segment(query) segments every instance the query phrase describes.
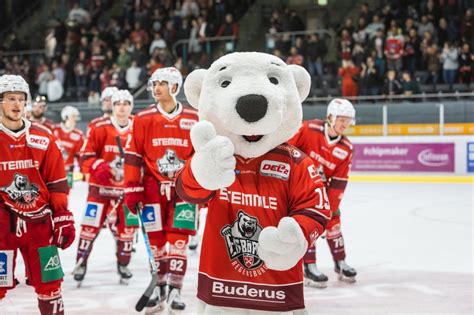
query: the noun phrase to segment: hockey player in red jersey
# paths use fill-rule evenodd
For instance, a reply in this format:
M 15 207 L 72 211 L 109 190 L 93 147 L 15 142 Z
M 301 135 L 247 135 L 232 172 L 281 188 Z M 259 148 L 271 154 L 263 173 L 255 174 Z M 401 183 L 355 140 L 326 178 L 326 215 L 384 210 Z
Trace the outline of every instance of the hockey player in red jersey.
M 49 119 L 46 118 L 45 115 L 47 111 L 47 101 L 46 97 L 41 95 L 37 95 L 32 102 L 31 111 L 28 118 L 33 122 L 43 125 L 51 131 L 53 131 L 55 126 L 54 122 Z
M 326 228 L 326 237 L 335 265 L 335 270 L 339 275 L 339 279 L 355 283 L 356 270 L 345 263 L 346 257 L 343 234 L 342 236 L 339 205 L 342 199 L 344 191 L 347 185 L 352 155 L 352 143 L 342 134 L 355 120 L 355 110 L 350 101 L 343 99 L 334 99 L 328 105 L 326 121 L 316 120 L 305 121 L 299 131 L 290 142 L 312 158 L 326 186 L 331 209 L 332 216 Z M 327 286 L 328 277 L 316 268 L 316 243 L 309 247 L 304 259 L 305 285 L 323 288 Z
M 93 246 L 94 241 L 99 233 L 106 217 L 116 213 L 117 220 L 116 224 L 117 230 L 116 240 L 117 270 L 119 274 L 121 283 L 126 283 L 133 276 L 128 267 L 131 258 L 134 233 L 138 223 L 137 217 L 127 211 L 123 206 L 123 189 L 124 185 L 123 168 L 123 158 L 120 153 L 120 146 L 125 147 L 131 140 L 131 130 L 132 122 L 130 115 L 133 108 L 133 96 L 126 90 L 118 90 L 112 95 L 113 111 L 112 117 L 98 122 L 90 132 L 81 151 L 81 167 L 84 172 L 90 173 L 88 198 L 81 229 L 76 261 L 77 265 L 74 271 L 74 279 L 80 283 L 84 280 L 87 267 L 87 261 Z
M 197 114 L 194 110 L 176 101 L 175 96 L 179 93 L 182 83 L 182 77 L 177 69 L 170 67 L 156 70 L 149 79 L 148 86 L 157 103 L 135 115 L 132 140 L 126 150 L 125 161 L 125 179 L 127 187 L 125 197 L 127 206 L 134 210 L 139 202 L 143 204 L 142 215 L 147 233 L 149 237 L 155 260 L 159 266 L 158 273 L 158 284 L 147 306 L 147 313 L 161 310 L 167 303 L 172 310 L 181 310 L 185 308 L 185 304 L 181 301 L 180 294 L 187 265 L 186 249 L 189 235 L 196 234 L 197 216 L 196 206 L 182 201 L 175 193 L 174 180 L 177 172 L 183 167 L 186 160 L 192 155 L 193 151 L 189 133 L 191 128 L 197 121 Z
M 77 122 L 80 118 L 80 114 L 77 108 L 72 106 L 66 106 L 61 111 L 61 116 L 62 122 L 54 128 L 53 133 L 59 141 L 62 151 L 62 155 L 64 160 L 68 182 L 69 187 L 72 187 L 73 183 L 74 162 L 79 159 L 79 153 L 82 147 L 84 140 L 83 132 L 75 127 Z
M 16 287 L 15 266 L 19 249 L 25 262 L 27 283 L 33 287 L 37 295 L 39 312 L 44 315 L 64 314 L 64 307 L 61 292 L 61 285 L 63 274 L 57 248 L 65 249 L 71 245 L 74 240 L 75 234 L 73 214 L 67 209 L 67 199 L 68 187 L 61 153 L 55 138 L 47 128 L 32 123 L 24 118 L 26 105 L 30 100 L 29 86 L 22 77 L 14 75 L 2 75 L 0 79 L 1 122 L 0 127 L 0 255 L 0 300 L 4 299 L 8 289 Z

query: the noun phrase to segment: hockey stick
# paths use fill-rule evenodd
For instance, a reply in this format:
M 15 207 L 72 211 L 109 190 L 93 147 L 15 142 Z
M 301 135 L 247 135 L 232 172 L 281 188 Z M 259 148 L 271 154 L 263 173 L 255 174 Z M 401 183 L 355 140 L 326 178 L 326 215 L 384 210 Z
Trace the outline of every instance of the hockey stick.
M 142 205 L 140 204 L 136 206 L 137 213 L 140 220 L 140 224 L 149 261 L 151 268 L 151 275 L 152 277 L 150 282 L 145 291 L 136 304 L 135 308 L 137 312 L 141 312 L 148 302 L 158 282 L 158 267 L 154 259 L 150 243 L 144 224 L 142 216 Z

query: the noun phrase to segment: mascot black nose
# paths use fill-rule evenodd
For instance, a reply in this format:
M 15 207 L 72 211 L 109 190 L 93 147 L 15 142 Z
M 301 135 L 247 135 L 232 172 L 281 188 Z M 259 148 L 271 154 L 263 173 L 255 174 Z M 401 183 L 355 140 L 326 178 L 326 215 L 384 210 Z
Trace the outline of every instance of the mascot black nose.
M 255 122 L 263 118 L 267 112 L 268 104 L 268 100 L 263 96 L 254 94 L 251 94 L 240 97 L 237 101 L 236 109 L 241 118 L 248 122 Z

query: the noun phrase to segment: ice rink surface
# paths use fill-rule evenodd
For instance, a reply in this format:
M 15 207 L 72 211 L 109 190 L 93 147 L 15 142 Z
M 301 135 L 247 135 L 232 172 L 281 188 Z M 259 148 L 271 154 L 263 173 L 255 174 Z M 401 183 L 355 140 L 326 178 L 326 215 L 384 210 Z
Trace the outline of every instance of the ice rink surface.
M 326 242 L 323 238 L 318 241 L 320 267 L 330 278 L 327 289 L 305 288 L 306 306 L 310 314 L 473 314 L 473 207 L 474 186 L 469 184 L 383 183 L 358 183 L 350 182 L 341 206 L 343 228 L 347 252 L 347 262 L 358 270 L 357 283 L 351 284 L 338 282 Z M 63 292 L 66 314 L 135 314 L 134 305 L 145 289 L 150 279 L 146 254 L 141 236 L 130 267 L 135 275 L 128 286 L 119 285 L 116 271 L 115 246 L 109 230 L 102 230 L 89 260 L 88 272 L 81 288 L 77 288 L 71 274 L 75 261 L 77 243 L 60 255 L 66 276 L 63 285 Z M 37 314 L 36 299 L 33 289 L 24 284 L 23 264 L 20 254 L 15 272 L 21 283 L 16 289 L 9 292 L 6 299 L 0 303 L 0 314 Z M 188 304 L 183 314 L 195 314 L 197 310 L 196 292 L 198 259 L 199 253 L 191 252 L 183 292 L 183 300 Z M 81 220 L 87 194 L 86 183 L 78 182 L 71 193 L 70 207 L 75 213 L 78 228 Z

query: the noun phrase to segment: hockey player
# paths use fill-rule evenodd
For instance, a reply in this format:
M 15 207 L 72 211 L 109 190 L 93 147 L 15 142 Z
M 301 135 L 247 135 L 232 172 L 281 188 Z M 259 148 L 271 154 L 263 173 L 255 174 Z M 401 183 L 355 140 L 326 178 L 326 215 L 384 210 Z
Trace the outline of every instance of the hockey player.
M 113 112 L 112 116 L 98 123 L 91 129 L 81 153 L 81 165 L 84 172 L 90 173 L 88 198 L 84 218 L 82 222 L 76 262 L 78 266 L 74 269 L 74 279 L 80 283 L 84 280 L 87 267 L 87 260 L 92 249 L 93 244 L 106 218 L 115 212 L 117 217 L 116 227 L 117 231 L 116 239 L 117 243 L 117 270 L 120 277 L 120 282 L 126 284 L 132 275 L 128 267 L 131 257 L 134 232 L 138 223 L 137 217 L 129 214 L 123 206 L 123 189 L 124 185 L 123 168 L 123 158 L 120 153 L 120 146 L 125 147 L 126 143 L 131 142 L 131 130 L 132 122 L 130 115 L 133 108 L 133 96 L 126 90 L 118 90 L 112 95 Z
M 29 84 L 19 75 L 2 75 L 0 79 L 1 122 L 0 127 L 0 255 L 0 300 L 5 298 L 7 290 L 14 288 L 17 283 L 14 272 L 17 254 L 19 249 L 25 263 L 27 283 L 34 287 L 38 300 L 38 307 L 41 315 L 64 314 L 64 307 L 61 292 L 61 285 L 63 274 L 57 248 L 65 249 L 71 245 L 74 240 L 75 234 L 73 214 L 67 209 L 67 197 L 68 189 L 64 165 L 56 139 L 48 129 L 37 124 L 33 124 L 24 118 L 26 105 L 30 100 Z
M 326 237 L 335 265 L 335 272 L 339 274 L 339 279 L 355 283 L 356 270 L 345 263 L 346 256 L 343 236 L 341 230 L 341 225 L 339 205 L 341 201 L 347 184 L 352 155 L 352 144 L 343 134 L 348 127 L 355 122 L 355 110 L 350 101 L 343 99 L 334 99 L 328 104 L 326 121 L 316 120 L 305 121 L 299 131 L 290 142 L 299 148 L 312 158 L 326 186 L 332 215 L 326 227 Z M 327 286 L 328 277 L 316 268 L 316 243 L 309 247 L 304 259 L 304 267 L 305 285 L 323 288 Z
M 126 204 L 131 209 L 136 209 L 137 204 L 142 203 L 144 205 L 142 215 L 150 241 L 155 260 L 159 266 L 158 273 L 159 278 L 157 287 L 147 306 L 147 313 L 162 310 L 167 303 L 171 310 L 181 310 L 185 308 L 185 304 L 181 301 L 180 294 L 187 265 L 186 249 L 189 235 L 195 235 L 197 215 L 196 206 L 182 201 L 175 193 L 174 180 L 177 172 L 183 167 L 185 162 L 193 154 L 193 149 L 190 139 L 190 129 L 198 120 L 196 112 L 190 108 L 184 106 L 175 99 L 182 85 L 182 77 L 179 71 L 173 67 L 157 69 L 148 80 L 148 87 L 157 103 L 135 115 L 132 140 L 127 148 L 125 158 Z
M 44 126 L 50 130 L 51 131 L 55 130 L 54 129 L 54 122 L 49 119 L 46 118 L 45 115 L 47 111 L 47 101 L 46 97 L 41 95 L 37 95 L 33 101 L 32 103 L 31 112 L 29 115 L 29 119 L 33 122 L 35 122 Z
M 58 139 L 62 149 L 62 155 L 64 160 L 69 187 L 72 187 L 73 181 L 74 163 L 76 159 L 79 159 L 79 153 L 82 147 L 84 140 L 83 132 L 75 127 L 78 120 L 80 120 L 80 114 L 77 108 L 72 106 L 66 106 L 61 111 L 61 116 L 62 122 L 54 128 L 53 132 L 57 139 Z

